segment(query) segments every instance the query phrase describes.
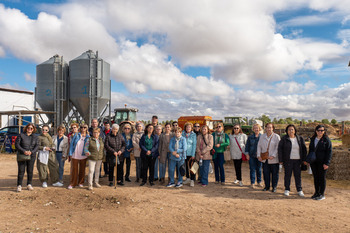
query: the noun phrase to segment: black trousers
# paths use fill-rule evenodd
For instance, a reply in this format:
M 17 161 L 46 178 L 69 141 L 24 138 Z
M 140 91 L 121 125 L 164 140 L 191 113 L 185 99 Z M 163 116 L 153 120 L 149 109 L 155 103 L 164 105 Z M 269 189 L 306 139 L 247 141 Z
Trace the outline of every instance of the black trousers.
M 123 176 L 124 178 L 124 163 L 125 159 L 123 158 L 124 159 L 120 159 L 120 163 L 118 164 L 117 165 L 117 182 L 122 182 L 124 181 Z
M 323 165 L 324 164 L 316 162 L 312 164 L 310 164 L 312 171 L 314 179 L 315 193 L 320 195 L 324 195 L 325 190 L 326 186 L 326 176 L 327 170 L 324 170 Z
M 32 184 L 33 172 L 36 156 L 31 156 L 31 159 L 26 161 L 18 161 L 18 173 L 17 186 L 20 185 L 22 186 L 23 178 L 24 178 L 25 170 L 27 170 L 27 185 Z
M 190 169 L 189 162 L 192 157 L 191 156 L 187 156 L 185 161 L 186 163 L 186 177 L 189 178 L 191 179 L 189 180 L 195 180 L 195 174 L 192 174 L 190 171 Z
M 291 191 L 290 190 L 290 185 L 292 173 L 294 174 L 295 183 L 297 191 L 302 191 L 301 178 L 301 161 L 299 160 L 290 160 L 282 165 L 284 165 L 285 172 L 284 181 L 285 190 Z
M 103 162 L 104 174 L 109 174 L 109 163 L 107 162 Z M 101 172 L 100 174 L 102 174 Z
M 233 162 L 234 160 L 234 164 L 236 175 L 236 179 L 240 181 L 242 181 L 242 159 L 234 159 Z
M 128 179 L 130 175 L 130 171 L 131 161 L 130 156 L 129 158 L 125 158 L 126 168 L 125 178 Z
M 154 179 L 154 167 L 156 159 L 155 159 L 151 156 L 146 156 L 141 158 L 142 162 L 142 182 L 145 183 L 147 182 L 147 172 L 149 169 L 149 182 L 152 183 L 153 183 Z

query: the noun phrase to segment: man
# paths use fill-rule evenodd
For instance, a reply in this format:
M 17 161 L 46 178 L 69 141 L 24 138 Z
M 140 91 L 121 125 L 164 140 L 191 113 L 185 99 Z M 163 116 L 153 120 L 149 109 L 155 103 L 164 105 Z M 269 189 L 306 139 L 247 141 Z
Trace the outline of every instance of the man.
M 88 131 L 89 131 L 90 136 L 92 137 L 93 135 L 93 130 L 97 128 L 100 128 L 100 135 L 104 140 L 102 127 L 98 126 L 98 120 L 95 118 L 94 117 L 91 121 L 91 126 Z
M 158 124 L 158 118 L 155 114 L 153 117 L 152 115 L 152 124 L 155 129 L 155 125 L 156 127 Z
M 173 121 L 172 124 L 172 132 L 174 132 L 175 128 L 176 130 L 178 126 L 178 122 L 177 121 Z
M 200 124 L 198 123 L 194 123 L 193 130 L 194 133 L 196 133 L 197 137 L 200 133 Z
M 110 124 L 107 120 L 106 122 L 105 120 L 104 125 L 102 133 L 103 131 L 103 141 L 104 141 L 107 135 L 110 134 L 111 131 Z M 103 162 L 104 172 L 104 177 L 107 177 L 109 173 L 109 164 L 106 160 L 106 162 Z M 106 151 L 103 152 L 106 153 Z M 101 175 L 101 172 L 100 173 Z

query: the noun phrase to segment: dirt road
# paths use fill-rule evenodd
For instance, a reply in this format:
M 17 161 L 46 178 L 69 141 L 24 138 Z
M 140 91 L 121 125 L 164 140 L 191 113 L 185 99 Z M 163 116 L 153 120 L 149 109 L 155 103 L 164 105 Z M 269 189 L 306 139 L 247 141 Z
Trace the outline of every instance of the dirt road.
M 35 190 L 31 192 L 24 189 L 21 193 L 16 193 L 17 164 L 14 155 L 0 154 L 0 232 L 350 232 L 350 182 L 340 182 L 328 181 L 325 201 L 314 201 L 309 198 L 313 193 L 312 179 L 307 173 L 303 174 L 303 187 L 306 197 L 302 199 L 296 195 L 295 187 L 292 181 L 291 196 L 283 197 L 283 176 L 281 172 L 277 193 L 264 192 L 259 189 L 253 189 L 249 187 L 249 169 L 247 164 L 243 165 L 243 180 L 246 184 L 242 187 L 232 184 L 234 177 L 234 171 L 233 164 L 225 164 L 227 185 L 214 184 L 214 175 L 210 174 L 208 186 L 204 188 L 196 184 L 193 188 L 186 186 L 180 189 L 168 188 L 160 185 L 140 187 L 138 183 L 134 183 L 134 163 L 132 163 L 132 182 L 116 189 L 107 186 L 107 177 L 101 180 L 102 188 L 88 191 L 86 187 L 69 190 L 65 188 L 55 188 L 51 186 L 46 189 L 41 188 L 38 179 L 36 166 L 33 185 Z M 66 188 L 69 177 L 69 164 L 66 163 L 65 175 L 64 179 Z

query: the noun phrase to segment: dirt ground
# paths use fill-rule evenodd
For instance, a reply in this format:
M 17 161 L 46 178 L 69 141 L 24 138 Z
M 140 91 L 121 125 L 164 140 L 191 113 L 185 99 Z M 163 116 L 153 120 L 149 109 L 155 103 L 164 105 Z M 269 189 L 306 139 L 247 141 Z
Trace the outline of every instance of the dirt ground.
M 69 177 L 69 164 L 66 163 L 64 180 L 66 188 L 57 188 L 50 186 L 46 189 L 40 188 L 36 167 L 33 184 L 35 190 L 31 192 L 25 189 L 20 193 L 16 193 L 17 164 L 14 155 L 0 154 L 0 232 L 205 232 L 350 232 L 350 181 L 328 181 L 325 201 L 315 201 L 309 198 L 313 193 L 312 179 L 309 174 L 303 171 L 303 187 L 306 197 L 302 199 L 296 195 L 294 181 L 291 187 L 291 196 L 287 197 L 283 196 L 283 173 L 281 173 L 277 193 L 265 192 L 260 189 L 253 189 L 249 187 L 249 169 L 247 164 L 243 164 L 243 180 L 246 184 L 242 187 L 233 184 L 234 176 L 233 164 L 225 163 L 226 185 L 214 184 L 214 174 L 210 174 L 208 186 L 204 188 L 196 184 L 193 188 L 188 186 L 178 189 L 165 187 L 158 184 L 152 187 L 148 185 L 141 187 L 135 181 L 135 162 L 132 163 L 132 182 L 116 189 L 107 186 L 108 182 L 107 178 L 101 178 L 102 187 L 89 192 L 86 187 L 70 190 L 66 189 Z

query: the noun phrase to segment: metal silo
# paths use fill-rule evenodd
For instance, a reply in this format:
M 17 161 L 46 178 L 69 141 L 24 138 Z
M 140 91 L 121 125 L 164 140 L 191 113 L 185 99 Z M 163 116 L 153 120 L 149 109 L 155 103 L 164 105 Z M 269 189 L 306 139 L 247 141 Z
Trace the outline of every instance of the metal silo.
M 36 66 L 36 86 L 35 95 L 36 101 L 44 111 L 52 111 L 56 113 L 54 114 L 47 115 L 49 119 L 49 122 L 54 123 L 55 126 L 62 124 L 65 118 L 70 110 L 68 106 L 67 88 L 68 70 L 68 64 L 64 61 L 62 56 L 56 55 L 48 60 Z
M 110 81 L 110 65 L 102 59 L 98 57 L 98 53 L 95 54 L 93 51 L 89 50 L 73 60 L 69 62 L 70 88 L 69 92 L 70 96 L 70 100 L 76 108 L 85 122 L 89 124 L 93 118 L 100 118 L 103 110 L 106 110 L 110 99 L 111 88 Z

